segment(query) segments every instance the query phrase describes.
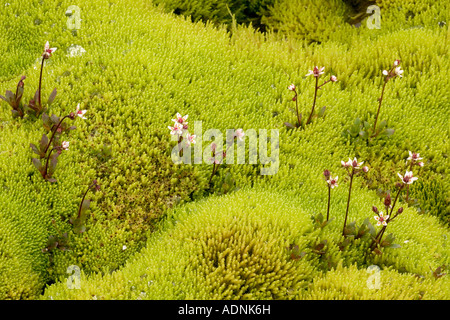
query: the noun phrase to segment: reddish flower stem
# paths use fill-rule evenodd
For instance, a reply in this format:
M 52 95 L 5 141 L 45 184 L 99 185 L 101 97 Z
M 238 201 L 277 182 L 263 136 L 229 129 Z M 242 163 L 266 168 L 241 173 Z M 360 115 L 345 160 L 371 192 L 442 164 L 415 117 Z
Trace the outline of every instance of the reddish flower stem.
M 313 105 L 311 113 L 306 123 L 306 126 L 311 121 L 313 113 L 315 108 L 317 95 L 317 92 L 319 88 L 318 85 L 318 77 L 316 77 L 315 92 Z
M 350 176 L 350 181 L 349 192 L 347 204 L 345 219 L 344 224 L 343 231 L 343 235 L 345 235 L 345 230 L 348 214 L 350 201 L 351 197 L 351 193 L 352 187 L 353 178 L 355 171 L 353 167 Z

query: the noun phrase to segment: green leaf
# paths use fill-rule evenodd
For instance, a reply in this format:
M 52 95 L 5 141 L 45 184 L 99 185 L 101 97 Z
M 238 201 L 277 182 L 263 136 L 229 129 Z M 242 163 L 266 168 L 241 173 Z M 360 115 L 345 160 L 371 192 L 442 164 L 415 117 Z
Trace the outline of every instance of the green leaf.
M 43 134 L 43 135 L 40 142 L 40 151 L 43 153 L 45 153 L 47 146 L 49 142 L 49 140 L 46 134 Z
M 385 247 L 390 248 L 400 248 L 402 247 L 398 244 L 395 244 L 393 243 Z
M 295 129 L 296 127 L 290 123 L 286 122 L 284 122 L 284 125 L 288 127 L 288 128 Z
M 52 114 L 52 116 L 50 118 L 53 123 L 53 124 L 57 125 L 59 122 L 60 121 L 59 117 L 54 114 Z
M 386 129 L 385 131 L 385 135 L 388 136 L 388 137 L 393 135 L 395 131 L 394 129 L 390 128 L 391 129 Z
M 7 90 L 5 94 L 5 95 L 8 100 L 4 100 L 7 101 L 10 105 L 14 105 L 15 101 L 15 94 L 12 92 L 8 90 Z
M 321 117 L 325 114 L 326 106 L 325 106 L 321 108 L 318 114 L 319 116 L 320 117 Z
M 379 129 L 380 131 L 384 129 L 387 125 L 387 124 L 386 120 L 382 120 L 384 121 L 381 121 L 379 125 Z
M 36 168 L 37 168 L 39 172 L 41 172 L 42 166 L 41 161 L 39 159 L 35 158 L 34 159 L 33 157 L 32 162 Z
M 50 95 L 48 101 L 48 105 L 51 105 L 53 102 L 57 94 L 57 90 L 55 87 L 54 89 Z
M 60 152 L 53 153 L 50 159 L 50 164 L 48 170 L 49 176 L 52 176 L 56 169 L 56 164 L 57 166 L 58 159 L 57 159 L 60 154 L 58 153 Z
M 33 152 L 40 156 L 42 158 L 44 158 L 40 155 L 42 154 L 34 144 L 30 143 L 30 146 Z
M 368 139 L 369 136 L 367 131 L 363 130 L 362 129 L 359 133 L 359 136 L 360 134 L 361 138 L 366 139 Z
M 80 216 L 83 217 L 85 216 L 85 212 L 89 209 L 91 200 L 87 199 L 83 200 L 80 211 Z

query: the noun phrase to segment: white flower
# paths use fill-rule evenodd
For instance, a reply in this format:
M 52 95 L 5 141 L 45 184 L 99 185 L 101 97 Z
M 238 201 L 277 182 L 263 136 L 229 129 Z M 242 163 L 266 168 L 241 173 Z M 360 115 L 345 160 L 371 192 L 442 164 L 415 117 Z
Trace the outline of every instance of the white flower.
M 64 150 L 68 150 L 69 148 L 69 142 L 67 141 L 63 141 L 62 144 L 62 149 Z
M 234 137 L 238 138 L 241 141 L 243 141 L 243 136 L 244 138 L 245 134 L 243 130 L 244 129 L 237 129 L 234 134 Z
M 318 77 L 322 74 L 324 73 L 324 68 L 326 67 L 321 67 L 319 70 L 318 66 L 315 66 L 313 70 L 309 70 L 309 73 L 305 76 L 313 75 L 314 77 Z
M 342 166 L 347 168 L 348 167 L 352 167 L 356 169 L 360 169 L 358 168 L 365 162 L 358 162 L 356 157 L 352 160 L 351 161 L 350 157 L 348 162 L 341 161 Z M 368 171 L 368 167 L 367 169 L 366 173 Z
M 338 178 L 338 176 L 337 176 L 334 178 L 330 176 L 330 178 L 331 179 L 327 180 L 327 182 L 330 186 L 333 190 L 333 188 L 338 186 L 337 182 Z
M 330 79 L 332 82 L 336 82 L 337 81 L 337 77 L 333 75 L 330 77 Z
M 183 126 L 180 124 L 176 122 L 173 127 L 169 126 L 167 127 L 171 130 L 171 134 L 174 135 L 179 135 L 181 136 L 183 132 L 182 130 Z
M 415 180 L 419 179 L 417 177 L 413 177 L 413 172 L 411 171 L 406 171 L 405 175 L 403 176 L 399 173 L 397 173 L 400 178 L 401 179 L 403 183 L 408 184 L 412 184 Z
M 409 151 L 409 158 L 408 156 L 407 161 L 409 160 L 418 161 L 423 159 L 424 158 L 420 158 L 420 154 L 418 153 L 416 153 Z
M 387 76 L 389 74 L 387 70 L 383 70 L 382 74 L 383 72 L 383 75 Z
M 172 119 L 172 122 L 173 120 L 175 124 L 178 123 L 183 125 L 187 125 L 188 121 L 187 123 L 186 121 L 188 117 L 188 115 L 184 116 L 183 118 L 180 113 L 177 113 L 176 115 L 176 119 Z
M 396 67 L 394 71 L 397 76 L 402 77 L 403 70 L 401 70 L 401 67 Z
M 342 166 L 347 168 L 348 167 L 352 166 L 352 162 L 350 158 L 348 162 L 342 161 L 341 162 Z
M 380 226 L 381 224 L 385 226 L 387 225 L 387 220 L 389 219 L 389 215 L 386 216 L 385 217 L 381 211 L 379 214 L 379 216 L 374 216 L 374 219 L 378 221 L 377 224 L 377 226 Z
M 196 135 L 191 135 L 188 133 L 187 132 L 186 137 L 185 135 L 187 145 L 190 146 L 191 144 L 195 144 L 197 142 L 195 141 Z
M 45 45 L 44 50 L 43 56 L 47 59 L 47 58 L 51 57 L 52 53 L 56 51 L 58 49 L 56 48 L 50 48 L 48 40 Z
M 80 110 L 80 104 L 78 104 L 76 108 L 75 114 L 81 118 L 83 119 L 87 119 L 88 118 L 84 117 L 84 114 L 88 111 L 86 110 Z
M 123 245 L 122 250 L 126 250 L 127 249 L 126 245 Z
M 424 164 L 423 162 L 419 162 L 418 164 L 421 168 L 422 166 L 423 168 Z
M 288 89 L 292 91 L 294 91 L 296 88 L 297 87 L 293 84 L 292 84 L 288 86 Z
M 400 63 L 400 59 L 399 61 L 398 59 L 394 61 L 394 66 L 398 66 Z

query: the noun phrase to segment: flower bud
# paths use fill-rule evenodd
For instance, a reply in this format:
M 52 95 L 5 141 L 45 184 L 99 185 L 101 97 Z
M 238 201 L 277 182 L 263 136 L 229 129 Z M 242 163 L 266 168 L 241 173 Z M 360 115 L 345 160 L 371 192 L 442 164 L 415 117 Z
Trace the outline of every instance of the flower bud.
M 390 207 L 391 203 L 391 197 L 389 193 L 388 193 L 386 197 L 385 196 L 384 204 L 386 207 Z
M 323 174 L 325 177 L 325 178 L 329 179 L 329 178 L 331 174 L 329 170 L 327 169 L 325 170 L 324 170 Z
M 398 210 L 398 214 L 401 214 L 403 211 L 404 210 L 403 207 L 400 207 Z
M 369 170 L 370 169 L 366 166 L 365 166 L 362 168 L 365 173 L 367 173 Z
M 372 210 L 373 212 L 378 214 L 378 212 L 379 212 L 377 207 L 376 206 L 372 206 Z

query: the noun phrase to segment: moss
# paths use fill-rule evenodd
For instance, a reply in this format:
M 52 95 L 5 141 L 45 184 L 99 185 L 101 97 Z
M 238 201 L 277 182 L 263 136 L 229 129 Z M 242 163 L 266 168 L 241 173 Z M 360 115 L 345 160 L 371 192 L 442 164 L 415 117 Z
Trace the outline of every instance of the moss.
M 171 146 L 167 126 L 177 111 L 189 115 L 189 119 L 202 121 L 203 129 L 278 129 L 280 134 L 280 168 L 275 176 L 259 176 L 261 165 L 231 165 L 220 170 L 215 185 L 229 173 L 236 188 L 253 187 L 279 191 L 299 199 L 299 208 L 309 216 L 326 210 L 326 189 L 321 174 L 326 167 L 335 175 L 344 176 L 340 161 L 356 155 L 371 166 L 371 172 L 381 172 L 387 186 L 396 179 L 409 150 L 420 152 L 427 162 L 419 179 L 429 181 L 412 192 L 422 200 L 422 206 L 438 214 L 447 189 L 449 97 L 444 88 L 449 87 L 448 32 L 440 27 L 384 29 L 372 34 L 362 30 L 350 33 L 339 41 L 310 46 L 289 38 L 279 42 L 273 34 L 263 35 L 250 28 L 238 26 L 231 35 L 224 29 L 165 14 L 146 2 L 81 1 L 82 27 L 75 35 L 66 28 L 65 9 L 72 3 L 50 4 L 30 0 L 26 14 L 13 4 L 2 11 L 0 23 L 8 30 L 0 35 L 0 44 L 15 43 L 1 59 L 2 66 L 0 92 L 13 88 L 22 74 L 26 75 L 24 100 L 30 99 L 39 81 L 38 58 L 46 40 L 58 49 L 44 68 L 44 97 L 56 86 L 59 92 L 50 112 L 60 115 L 73 111 L 78 102 L 87 111 L 88 121 L 76 120 L 77 129 L 70 133 L 71 150 L 61 156 L 56 175 L 59 184 L 51 185 L 40 180 L 31 163 L 30 141 L 36 143 L 43 132 L 39 122 L 11 118 L 9 106 L 0 101 L 0 178 L 2 190 L 1 230 L 21 230 L 4 238 L 2 250 L 9 252 L 23 269 L 16 276 L 8 275 L 8 297 L 31 297 L 47 283 L 64 277 L 69 264 L 79 265 L 88 279 L 107 279 L 110 271 L 119 269 L 144 247 L 156 220 L 162 218 L 173 204 L 195 200 L 204 195 L 211 168 L 207 165 L 173 166 L 170 159 Z M 411 206 L 405 210 L 405 218 L 390 228 L 400 242 L 413 239 L 398 251 L 387 250 L 379 264 L 422 275 L 448 261 L 448 254 L 441 245 L 446 231 L 437 226 L 439 221 L 428 214 L 419 215 Z M 381 72 L 397 58 L 401 59 L 405 77 L 389 84 L 381 115 L 395 130 L 394 135 L 368 146 L 342 136 L 357 117 L 373 123 L 382 79 Z M 325 117 L 317 118 L 304 130 L 288 130 L 282 123 L 294 119 L 292 96 L 287 86 L 294 82 L 299 89 L 299 104 L 304 115 L 309 112 L 313 93 L 313 81 L 303 76 L 315 65 L 324 65 L 327 74 L 334 73 L 340 81 L 319 92 L 318 108 L 326 106 Z M 67 220 L 75 214 L 83 191 L 94 177 L 98 179 L 103 189 L 94 196 L 85 234 L 69 236 L 71 251 L 42 253 L 49 235 L 57 233 L 50 220 L 54 218 L 61 233 L 72 230 Z M 361 252 L 355 249 L 340 253 L 337 244 L 347 197 L 346 182 L 333 193 L 331 214 L 336 220 L 320 238 L 331 241 L 328 250 L 334 262 L 342 260 L 347 268 L 353 263 L 366 268 Z M 257 288 L 260 280 L 251 280 L 254 291 L 206 287 L 201 278 L 183 292 L 169 286 L 171 277 L 163 279 L 156 272 L 153 281 L 161 281 L 153 297 L 202 297 L 239 295 L 264 296 Z M 360 224 L 369 215 L 371 206 L 379 201 L 374 190 L 368 190 L 365 180 L 356 179 L 349 216 Z M 87 52 L 80 56 L 68 57 L 65 53 L 72 44 L 81 45 Z M 165 269 L 178 260 L 189 260 L 184 252 L 176 251 Z M 213 237 L 216 251 L 197 251 L 219 257 L 221 246 Z M 130 298 L 131 287 L 124 285 L 117 296 Z M 111 287 L 104 286 L 103 296 L 112 297 L 117 292 L 107 293 Z M 20 288 L 29 276 L 32 289 Z M 251 220 L 250 225 L 259 230 L 264 224 Z M 174 270 L 180 280 L 187 268 Z M 191 270 L 186 277 L 193 280 L 199 274 Z M 46 17 L 41 24 L 34 24 L 34 17 Z M 436 202 L 428 196 L 428 190 L 440 199 Z M 280 292 L 273 289 L 269 295 L 279 296 Z M 297 281 L 296 275 L 283 285 Z M 87 293 L 95 291 L 95 280 Z M 418 264 L 410 257 L 418 255 Z M 234 280 L 243 274 L 233 273 Z M 25 255 L 21 246 L 28 248 Z M 171 184 L 175 178 L 180 184 Z
M 68 290 L 65 281 L 48 287 L 42 299 L 90 299 L 93 295 L 100 299 L 317 299 L 415 299 L 420 298 L 439 299 L 448 296 L 448 280 L 444 277 L 435 280 L 428 267 L 439 262 L 448 263 L 448 250 L 435 243 L 437 235 L 445 230 L 437 224 L 423 224 L 426 228 L 417 227 L 423 218 L 412 213 L 392 229 L 401 240 L 407 235 L 411 241 L 397 254 L 393 253 L 396 249 L 386 249 L 384 260 L 363 262 L 356 244 L 351 245 L 348 252 L 340 252 L 336 245 L 342 228 L 334 223 L 321 232 L 313 228 L 308 211 L 303 210 L 304 200 L 285 196 L 279 193 L 259 190 L 241 190 L 229 195 L 212 197 L 206 200 L 188 204 L 175 208 L 163 223 L 161 231 L 153 234 L 146 247 L 119 270 L 105 276 L 95 275 L 88 277 L 83 275 L 80 290 Z M 367 269 L 373 262 L 380 266 L 383 290 L 372 291 L 367 288 Z M 334 267 L 321 269 L 322 262 L 328 259 L 313 252 L 313 247 L 326 238 L 329 243 L 323 248 L 335 263 Z M 291 249 L 295 244 L 302 258 L 293 259 Z M 396 258 L 397 264 L 389 266 L 385 262 Z M 397 288 L 407 286 L 406 292 Z M 354 283 L 355 292 L 350 291 Z

